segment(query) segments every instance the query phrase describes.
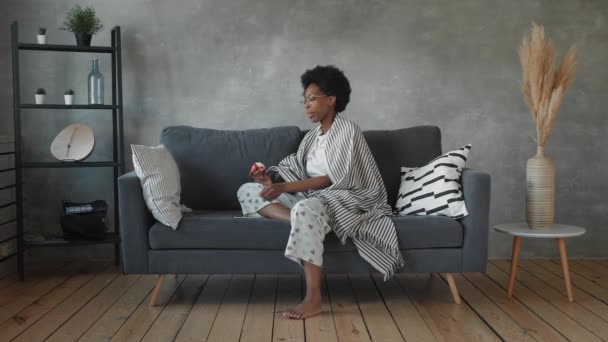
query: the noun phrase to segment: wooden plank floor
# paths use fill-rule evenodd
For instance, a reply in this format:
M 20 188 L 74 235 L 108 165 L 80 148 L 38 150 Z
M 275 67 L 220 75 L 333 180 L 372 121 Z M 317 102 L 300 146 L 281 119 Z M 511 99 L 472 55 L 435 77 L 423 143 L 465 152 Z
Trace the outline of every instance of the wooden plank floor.
M 506 292 L 510 262 L 506 260 L 490 260 L 486 273 L 467 273 L 454 275 L 464 304 L 454 305 L 446 279 L 436 274 L 401 274 L 386 282 L 377 274 L 330 274 L 323 277 L 323 314 L 305 321 L 287 320 L 281 316 L 282 311 L 300 301 L 305 289 L 303 276 L 296 274 L 188 274 L 167 277 L 155 308 L 147 305 L 156 279 L 155 275 L 125 275 L 112 264 L 99 262 L 71 262 L 53 265 L 29 265 L 26 283 L 18 282 L 12 274 L 0 278 L 0 341 L 303 341 L 608 341 L 608 262 L 604 260 L 570 260 L 571 276 L 575 302 L 568 302 L 559 260 L 521 260 L 519 266 L 513 300 L 509 301 Z

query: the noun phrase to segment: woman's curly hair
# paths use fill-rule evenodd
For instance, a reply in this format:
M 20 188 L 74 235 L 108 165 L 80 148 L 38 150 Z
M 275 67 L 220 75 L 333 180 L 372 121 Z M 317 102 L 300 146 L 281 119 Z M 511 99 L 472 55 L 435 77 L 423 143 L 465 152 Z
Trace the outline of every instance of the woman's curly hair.
M 323 66 L 317 65 L 315 68 L 307 70 L 301 77 L 301 81 L 304 91 L 311 84 L 316 84 L 325 95 L 334 96 L 336 97 L 335 111 L 338 113 L 344 111 L 350 99 L 351 88 L 348 80 L 342 71 L 333 65 Z

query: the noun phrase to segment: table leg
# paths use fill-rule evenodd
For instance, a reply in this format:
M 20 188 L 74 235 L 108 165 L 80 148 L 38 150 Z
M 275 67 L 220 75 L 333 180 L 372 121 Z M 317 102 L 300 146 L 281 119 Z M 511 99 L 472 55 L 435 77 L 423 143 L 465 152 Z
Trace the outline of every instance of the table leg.
M 510 300 L 512 299 L 513 289 L 515 284 L 515 280 L 516 272 L 518 265 L 518 261 L 521 247 L 522 237 L 516 236 L 515 235 L 513 244 L 512 257 L 510 275 L 508 290 L 508 299 Z
M 565 239 L 563 238 L 558 238 L 557 241 L 559 249 L 560 256 L 562 267 L 565 284 L 569 302 L 573 302 L 573 297 L 571 285 L 570 278 L 568 263 L 566 248 Z

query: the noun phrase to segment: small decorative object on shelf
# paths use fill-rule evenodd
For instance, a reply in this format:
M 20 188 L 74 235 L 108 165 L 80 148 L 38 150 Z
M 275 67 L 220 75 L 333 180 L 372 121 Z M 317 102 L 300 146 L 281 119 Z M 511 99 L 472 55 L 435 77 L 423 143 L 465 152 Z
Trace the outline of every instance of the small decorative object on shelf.
M 78 46 L 90 46 L 91 44 L 92 36 L 103 29 L 103 26 L 100 20 L 96 15 L 95 10 L 90 5 L 84 8 L 79 5 L 74 5 L 68 12 L 63 26 L 59 29 L 75 33 L 75 35 Z
M 64 94 L 64 100 L 66 105 L 72 105 L 74 101 L 74 96 L 75 92 L 72 89 L 68 89 Z
M 88 157 L 93 150 L 95 143 L 93 132 L 91 128 L 83 124 L 77 123 L 65 127 L 55 138 L 51 144 L 50 149 L 52 155 L 59 160 L 66 162 L 81 161 Z
M 555 166 L 554 161 L 544 154 L 544 148 L 555 122 L 558 109 L 575 74 L 577 50 L 573 45 L 564 56 L 560 65 L 556 65 L 555 49 L 552 41 L 545 35 L 543 26 L 534 23 L 530 35 L 524 36 L 519 52 L 523 71 L 522 92 L 536 125 L 537 141 L 537 154 L 528 160 L 526 174 L 527 183 L 526 202 L 526 222 L 531 229 L 548 229 L 554 224 L 555 196 Z
M 46 27 L 39 27 L 37 38 L 37 43 L 40 44 L 46 44 Z
M 92 63 L 92 69 L 88 77 L 88 104 L 104 104 L 104 81 L 103 76 L 99 70 L 99 63 L 98 59 L 94 59 Z
M 44 104 L 44 103 L 46 92 L 44 88 L 38 88 L 35 93 L 35 103 L 38 104 Z

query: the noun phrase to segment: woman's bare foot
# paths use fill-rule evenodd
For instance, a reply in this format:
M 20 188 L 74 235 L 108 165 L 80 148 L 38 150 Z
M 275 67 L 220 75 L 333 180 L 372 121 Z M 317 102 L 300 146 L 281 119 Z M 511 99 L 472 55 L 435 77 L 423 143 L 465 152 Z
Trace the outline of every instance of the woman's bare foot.
M 286 311 L 282 314 L 285 318 L 296 319 L 303 319 L 322 313 L 321 299 L 320 297 L 313 299 L 309 299 L 305 298 L 301 303 L 294 308 Z

